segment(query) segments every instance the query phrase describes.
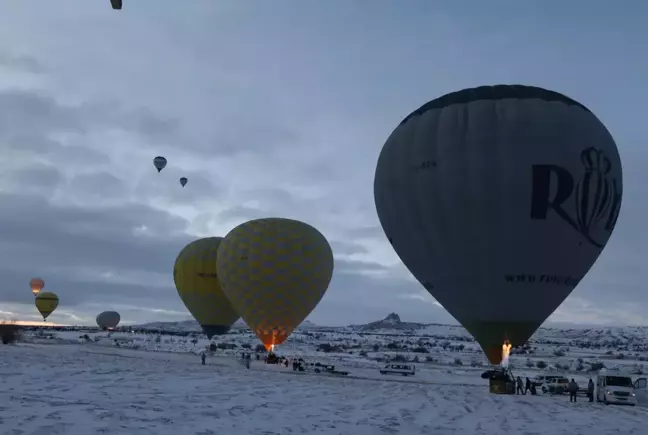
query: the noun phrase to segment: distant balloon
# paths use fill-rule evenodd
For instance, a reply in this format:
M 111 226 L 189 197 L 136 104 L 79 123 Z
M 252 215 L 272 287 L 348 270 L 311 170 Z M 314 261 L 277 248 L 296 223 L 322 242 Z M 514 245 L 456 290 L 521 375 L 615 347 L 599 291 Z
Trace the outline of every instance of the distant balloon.
M 174 281 L 180 297 L 187 308 L 201 326 L 210 340 L 215 335 L 225 334 L 239 317 L 221 289 L 216 269 L 218 249 L 222 241 L 222 237 L 210 237 L 197 240 L 190 243 L 179 253 L 174 266 Z
M 35 305 L 37 309 L 43 317 L 44 322 L 50 314 L 58 307 L 59 302 L 59 298 L 55 293 L 51 292 L 40 292 L 35 299 Z
M 30 284 L 31 290 L 34 296 L 38 295 L 40 291 L 44 288 L 45 284 L 44 280 L 40 278 L 33 278 L 30 280 Z
M 105 311 L 97 315 L 96 322 L 99 327 L 103 329 L 107 329 L 111 330 L 117 327 L 121 319 L 120 314 L 114 311 Z
M 165 168 L 167 164 L 167 160 L 166 158 L 161 156 L 156 156 L 153 161 L 154 165 L 158 172 L 158 173 L 163 169 Z
M 514 346 L 521 346 L 567 297 L 592 266 L 605 246 L 616 224 L 622 197 L 622 165 L 615 142 L 605 127 L 589 109 L 564 95 L 536 87 L 499 85 L 468 89 L 443 96 L 426 104 L 405 118 L 389 137 L 382 150 L 376 168 L 374 187 L 376 209 L 385 234 L 402 261 L 433 297 L 475 337 L 492 363 L 500 363 L 506 339 Z
M 181 179 L 180 177 L 180 183 L 182 186 L 183 188 L 187 183 L 188 179 L 186 177 L 182 177 Z
M 327 240 L 318 230 L 303 222 L 280 218 L 266 218 L 254 220 L 241 224 L 227 234 L 218 251 L 217 270 L 223 291 L 235 309 L 268 349 L 285 341 L 292 331 L 311 313 L 325 293 L 332 277 L 334 263 L 331 248 Z
M 112 8 L 117 10 L 121 10 L 122 8 L 122 0 L 110 0 L 111 2 Z

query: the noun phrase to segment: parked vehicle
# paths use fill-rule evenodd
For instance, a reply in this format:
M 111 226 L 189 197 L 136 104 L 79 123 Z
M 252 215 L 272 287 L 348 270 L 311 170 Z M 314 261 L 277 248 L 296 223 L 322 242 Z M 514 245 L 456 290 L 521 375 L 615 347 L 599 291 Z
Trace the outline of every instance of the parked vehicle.
M 380 369 L 380 374 L 399 374 L 403 376 L 411 376 L 415 375 L 415 366 L 406 364 L 387 364 L 384 368 Z
M 314 370 L 315 373 L 327 373 L 335 375 L 341 375 L 345 376 L 349 374 L 349 373 L 350 372 L 346 371 L 335 370 L 335 366 L 333 365 L 319 365 L 321 366 L 316 366 Z
M 561 376 L 557 376 L 548 379 L 542 386 L 542 393 L 561 394 L 567 392 L 569 381 L 566 377 Z
M 532 382 L 536 387 L 540 387 L 546 383 L 552 378 L 556 377 L 558 375 L 552 374 L 554 375 L 539 375 L 533 378 Z
M 630 374 L 620 370 L 601 369 L 598 374 L 595 385 L 596 395 L 597 402 L 602 402 L 607 405 L 612 404 L 619 404 L 633 406 L 637 405 L 637 400 L 635 387 L 642 392 L 642 385 L 645 391 L 646 378 L 641 378 L 634 382 Z

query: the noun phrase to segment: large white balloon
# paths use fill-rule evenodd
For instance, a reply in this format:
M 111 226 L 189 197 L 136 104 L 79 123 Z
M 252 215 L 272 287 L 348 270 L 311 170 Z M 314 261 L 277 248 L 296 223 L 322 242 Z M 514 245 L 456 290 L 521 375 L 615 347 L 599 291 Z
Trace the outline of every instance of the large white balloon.
M 411 272 L 446 309 L 476 337 L 493 363 L 500 361 L 503 340 L 510 340 L 514 346 L 523 344 L 570 293 L 595 262 L 615 226 L 622 197 L 622 171 L 620 158 L 613 138 L 593 113 L 581 104 L 558 93 L 534 87 L 501 85 L 462 90 L 432 101 L 410 115 L 395 129 L 383 147 L 377 166 L 374 185 L 375 202 L 381 224 L 394 249 Z

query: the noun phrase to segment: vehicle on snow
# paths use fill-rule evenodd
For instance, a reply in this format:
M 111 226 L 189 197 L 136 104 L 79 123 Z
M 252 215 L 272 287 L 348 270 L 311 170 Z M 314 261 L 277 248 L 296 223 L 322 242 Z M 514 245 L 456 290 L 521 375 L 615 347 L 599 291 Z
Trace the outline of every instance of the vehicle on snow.
M 645 392 L 646 384 L 646 378 L 639 378 L 637 381 L 633 382 L 631 375 L 621 370 L 601 369 L 597 375 L 595 386 L 595 395 L 597 402 L 602 402 L 607 405 L 612 404 L 616 404 L 633 406 L 637 405 L 637 396 L 635 390 L 639 390 L 640 394 L 643 393 L 642 388 Z
M 334 365 L 320 365 L 316 364 L 316 368 L 315 366 L 314 371 L 316 373 L 326 373 L 336 375 L 341 375 L 345 376 L 349 374 L 349 372 L 348 371 L 344 371 L 336 370 Z
M 415 366 L 406 364 L 386 364 L 381 370 L 380 368 L 380 373 L 384 375 L 387 374 L 399 374 L 403 376 L 411 376 L 415 375 Z
M 648 379 L 644 377 L 637 379 L 634 383 L 634 391 L 637 401 L 637 405 L 644 406 L 648 406 Z
M 557 375 L 553 374 L 549 374 L 551 375 L 539 375 L 533 378 L 531 381 L 536 387 L 541 387 L 546 383 L 552 378 L 557 377 Z
M 569 382 L 570 382 L 568 378 L 561 376 L 550 377 L 541 387 L 543 393 L 560 394 L 565 394 L 568 390 Z

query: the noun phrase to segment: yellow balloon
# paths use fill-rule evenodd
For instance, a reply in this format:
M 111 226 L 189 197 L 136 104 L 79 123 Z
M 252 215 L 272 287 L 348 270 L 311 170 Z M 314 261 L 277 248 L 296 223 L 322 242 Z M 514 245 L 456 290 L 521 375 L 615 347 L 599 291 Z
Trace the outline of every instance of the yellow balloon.
M 307 317 L 320 301 L 327 289 L 333 274 L 334 262 L 332 250 L 327 240 L 318 230 L 303 222 L 281 218 L 264 218 L 250 221 L 242 224 L 230 231 L 222 242 L 218 252 L 217 269 L 223 291 L 242 318 L 256 334 L 268 350 L 274 345 L 282 343 L 297 326 Z
M 51 292 L 40 292 L 35 299 L 35 305 L 38 310 L 43 317 L 44 321 L 58 307 L 59 302 L 59 298 L 55 293 Z
M 174 266 L 174 281 L 180 297 L 187 308 L 202 327 L 208 338 L 228 332 L 231 326 L 239 317 L 224 294 L 219 283 L 216 267 L 217 252 L 223 237 L 210 237 L 197 240 L 189 244 L 179 253 Z

